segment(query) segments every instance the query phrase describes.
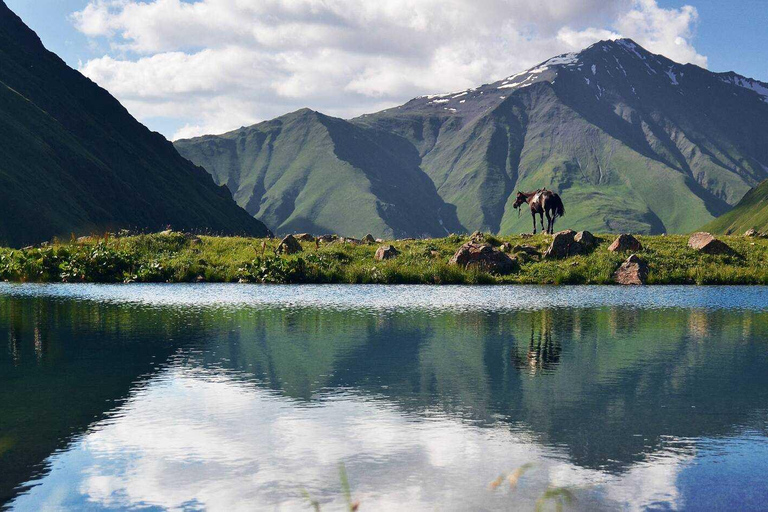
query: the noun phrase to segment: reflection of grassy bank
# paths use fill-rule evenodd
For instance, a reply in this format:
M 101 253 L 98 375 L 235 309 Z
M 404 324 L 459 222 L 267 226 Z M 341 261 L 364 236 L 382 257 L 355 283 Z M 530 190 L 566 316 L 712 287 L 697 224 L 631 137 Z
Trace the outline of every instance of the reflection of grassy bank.
M 302 243 L 303 252 L 288 256 L 275 254 L 278 240 L 208 237 L 190 239 L 179 233 L 172 233 L 58 243 L 45 247 L 20 250 L 0 249 L 0 280 L 39 282 L 189 282 L 193 281 L 287 283 L 480 284 L 491 283 L 590 284 L 611 284 L 613 272 L 628 256 L 606 251 L 613 236 L 603 237 L 597 249 L 590 254 L 559 260 L 521 258 L 520 271 L 503 277 L 449 265 L 448 260 L 468 238 L 456 235 L 441 239 L 413 240 L 391 242 L 402 252 L 398 257 L 385 261 L 375 261 L 373 256 L 379 244 L 357 245 L 340 242 L 328 244 Z M 639 253 L 650 265 L 650 284 L 768 284 L 768 240 L 736 236 L 723 238 L 743 257 L 703 255 L 686 247 L 686 236 L 639 236 L 645 248 Z M 493 243 L 528 244 L 543 252 L 552 238 L 547 234 L 533 237 L 488 237 Z

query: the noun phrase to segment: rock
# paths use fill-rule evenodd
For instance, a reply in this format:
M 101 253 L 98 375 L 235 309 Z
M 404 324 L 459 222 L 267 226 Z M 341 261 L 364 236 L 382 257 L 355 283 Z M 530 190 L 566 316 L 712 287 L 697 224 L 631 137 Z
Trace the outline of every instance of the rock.
M 617 284 L 626 285 L 644 285 L 646 282 L 648 274 L 648 265 L 644 260 L 635 254 L 632 254 L 615 272 L 613 276 L 614 279 Z
M 715 238 L 712 234 L 705 232 L 698 232 L 691 235 L 688 242 L 688 247 L 689 247 L 703 253 L 713 255 L 722 254 L 735 255 L 736 253 L 732 248 L 725 243 Z
M 380 238 L 376 238 L 375 241 L 377 243 L 383 243 L 384 241 L 384 240 Z
M 475 266 L 489 272 L 501 274 L 507 274 L 517 271 L 519 266 L 517 260 L 485 243 L 481 244 L 469 242 L 460 247 L 454 255 L 449 261 L 449 264 L 455 265 L 459 265 L 463 267 Z
M 349 237 L 342 237 L 340 240 L 342 243 L 354 245 L 358 245 L 363 244 L 361 240 Z
M 383 245 L 378 248 L 375 254 L 374 258 L 380 261 L 389 259 L 394 258 L 400 254 L 400 252 L 394 246 L 390 245 Z
M 759 236 L 759 234 L 757 230 L 753 228 L 749 228 L 744 234 L 745 237 L 755 237 Z
M 479 231 L 474 231 L 470 236 L 470 242 L 472 242 L 478 244 L 485 242 L 486 238 L 485 234 Z
M 190 246 L 195 246 L 202 245 L 203 242 L 201 238 L 197 237 L 192 237 L 194 238 L 190 238 L 189 241 Z
M 501 250 L 506 253 L 507 253 L 511 252 L 513 248 L 510 242 L 505 242 L 500 246 L 500 250 Z
M 298 241 L 294 236 L 289 234 L 284 237 L 280 243 L 277 248 L 277 252 L 285 254 L 292 254 L 297 253 L 302 251 L 302 247 Z
M 376 243 L 376 239 L 370 234 L 367 234 L 364 238 L 363 236 L 362 242 L 366 244 L 371 244 Z
M 574 238 L 575 241 L 581 243 L 585 249 L 590 249 L 594 248 L 597 244 L 597 239 L 588 231 L 581 231 L 577 232 Z
M 165 230 L 160 232 L 157 234 L 167 236 L 173 234 L 173 230 L 171 229 L 167 229 Z
M 630 234 L 620 234 L 609 247 L 608 250 L 611 252 L 637 251 L 641 251 L 643 249 L 642 245 L 635 237 Z
M 437 258 L 440 257 L 440 252 L 436 250 L 432 250 L 431 249 L 430 254 L 433 258 Z
M 520 235 L 520 237 L 525 239 L 530 238 L 532 238 L 534 235 L 530 233 L 524 233 Z
M 305 242 L 315 242 L 315 237 L 312 235 L 308 233 L 303 233 L 295 235 L 294 234 L 294 239 L 295 237 L 298 241 Z
M 522 244 L 524 245 L 516 245 L 512 247 L 511 252 L 516 253 L 524 253 L 530 256 L 541 256 L 541 253 L 535 247 L 528 245 Z
M 200 275 L 198 275 L 195 281 L 198 283 L 202 283 L 206 282 L 206 280 L 204 276 Z
M 553 239 L 549 247 L 544 254 L 544 258 L 563 258 L 583 253 L 585 250 L 583 245 L 575 240 L 576 233 L 572 230 L 565 230 L 555 234 Z
M 338 236 L 334 235 L 326 234 L 327 235 L 322 235 L 316 238 L 318 242 L 327 243 L 331 243 L 337 240 L 338 240 Z

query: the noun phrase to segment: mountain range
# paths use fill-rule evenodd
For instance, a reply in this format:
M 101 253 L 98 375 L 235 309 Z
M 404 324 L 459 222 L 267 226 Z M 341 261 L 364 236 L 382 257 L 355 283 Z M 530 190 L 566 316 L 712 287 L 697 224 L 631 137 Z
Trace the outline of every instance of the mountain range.
M 0 0 L 0 245 L 20 246 L 44 241 L 56 236 L 82 235 L 122 228 L 163 229 L 168 225 L 179 229 L 265 237 L 269 232 L 265 225 L 237 206 L 226 187 L 216 185 L 207 172 L 180 156 L 169 141 L 143 126 L 109 93 L 65 64 L 59 57 L 45 49 L 38 37 Z
M 531 218 L 511 208 L 516 191 L 546 187 L 561 193 L 568 214 L 557 226 L 601 232 L 674 233 L 691 232 L 730 210 L 749 191 L 768 176 L 768 84 L 733 73 L 715 73 L 691 64 L 680 64 L 649 52 L 628 38 L 599 42 L 580 52 L 556 56 L 528 70 L 473 89 L 416 98 L 400 106 L 346 121 L 306 109 L 221 135 L 210 135 L 174 142 L 182 156 L 205 168 L 218 184 L 229 187 L 237 203 L 278 233 L 303 231 L 382 236 L 437 236 L 452 232 L 480 230 L 506 234 L 531 230 Z

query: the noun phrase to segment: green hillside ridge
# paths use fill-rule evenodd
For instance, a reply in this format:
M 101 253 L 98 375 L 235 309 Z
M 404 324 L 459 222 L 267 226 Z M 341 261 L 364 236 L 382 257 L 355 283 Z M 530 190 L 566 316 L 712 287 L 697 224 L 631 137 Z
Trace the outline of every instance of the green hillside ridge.
M 768 179 L 756 187 L 748 192 L 736 206 L 730 211 L 706 225 L 703 229 L 715 233 L 743 233 L 750 229 L 754 229 L 763 233 L 768 232 Z
M 169 224 L 179 229 L 265 237 L 268 231 L 264 224 L 252 218 L 232 201 L 230 192 L 225 188 L 216 186 L 206 172 L 181 157 L 170 142 L 140 124 L 109 94 L 44 48 L 37 36 L 0 0 L 0 181 L 0 245 L 21 246 L 48 240 L 55 236 L 81 235 L 127 228 L 158 230 Z
M 227 185 L 238 204 L 278 232 L 339 232 L 360 237 L 370 232 L 379 237 L 422 236 L 438 236 L 461 229 L 452 208 L 441 200 L 429 178 L 419 169 L 419 156 L 405 139 L 305 109 L 273 120 L 218 136 L 208 136 L 175 142 L 181 154 L 209 170 L 217 183 Z
M 345 159 L 327 145 L 356 147 L 361 139 L 407 161 L 430 179 L 429 198 L 433 187 L 443 204 L 431 207 L 430 219 L 459 224 L 458 232 L 487 231 L 504 235 L 532 230 L 530 214 L 519 215 L 512 207 L 516 191 L 546 187 L 561 193 L 568 214 L 557 226 L 601 232 L 689 233 L 727 211 L 768 174 L 762 162 L 768 162 L 768 104 L 756 82 L 732 73 L 713 73 L 693 65 L 682 65 L 643 49 L 629 39 L 598 42 L 578 54 L 560 55 L 532 69 L 494 83 L 455 93 L 420 97 L 398 107 L 336 123 L 345 127 L 325 139 L 264 136 L 257 145 L 241 135 L 252 130 L 261 132 L 283 118 L 220 136 L 209 136 L 175 142 L 181 153 L 213 174 L 218 184 L 229 184 L 239 204 L 280 233 L 295 231 L 334 232 L 357 235 L 370 231 L 378 237 L 402 231 L 404 223 L 394 230 L 388 219 L 364 214 L 351 219 L 344 215 L 324 215 L 319 229 L 309 229 L 321 214 L 307 184 L 317 172 L 326 188 L 345 187 L 350 202 L 361 206 L 373 200 L 365 188 L 348 188 L 344 174 L 336 171 Z M 285 215 L 276 218 L 272 204 L 283 192 L 276 179 L 258 182 L 267 160 L 270 175 L 294 174 L 296 169 L 275 159 L 276 155 L 322 154 L 331 160 L 301 169 L 308 174 L 305 183 L 291 178 L 291 211 L 301 212 L 301 229 Z M 371 175 L 370 162 L 378 163 L 376 173 L 391 187 L 399 186 L 403 175 L 402 164 L 375 156 L 349 162 L 359 175 Z M 410 216 L 407 206 L 390 201 L 391 208 Z M 428 231 L 408 228 L 407 235 L 417 237 Z M 374 155 L 368 148 L 359 154 Z

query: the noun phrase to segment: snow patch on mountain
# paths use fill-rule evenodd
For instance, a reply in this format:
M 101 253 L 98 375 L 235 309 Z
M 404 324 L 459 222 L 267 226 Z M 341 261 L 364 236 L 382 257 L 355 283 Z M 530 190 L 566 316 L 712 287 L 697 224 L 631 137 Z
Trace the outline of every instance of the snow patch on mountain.
M 721 77 L 722 81 L 730 84 L 751 90 L 762 96 L 763 100 L 764 101 L 768 102 L 768 84 L 763 83 L 740 75 L 733 74 Z
M 679 85 L 676 74 L 672 71 L 673 67 L 671 67 L 665 72 L 669 78 L 671 83 L 674 85 Z

